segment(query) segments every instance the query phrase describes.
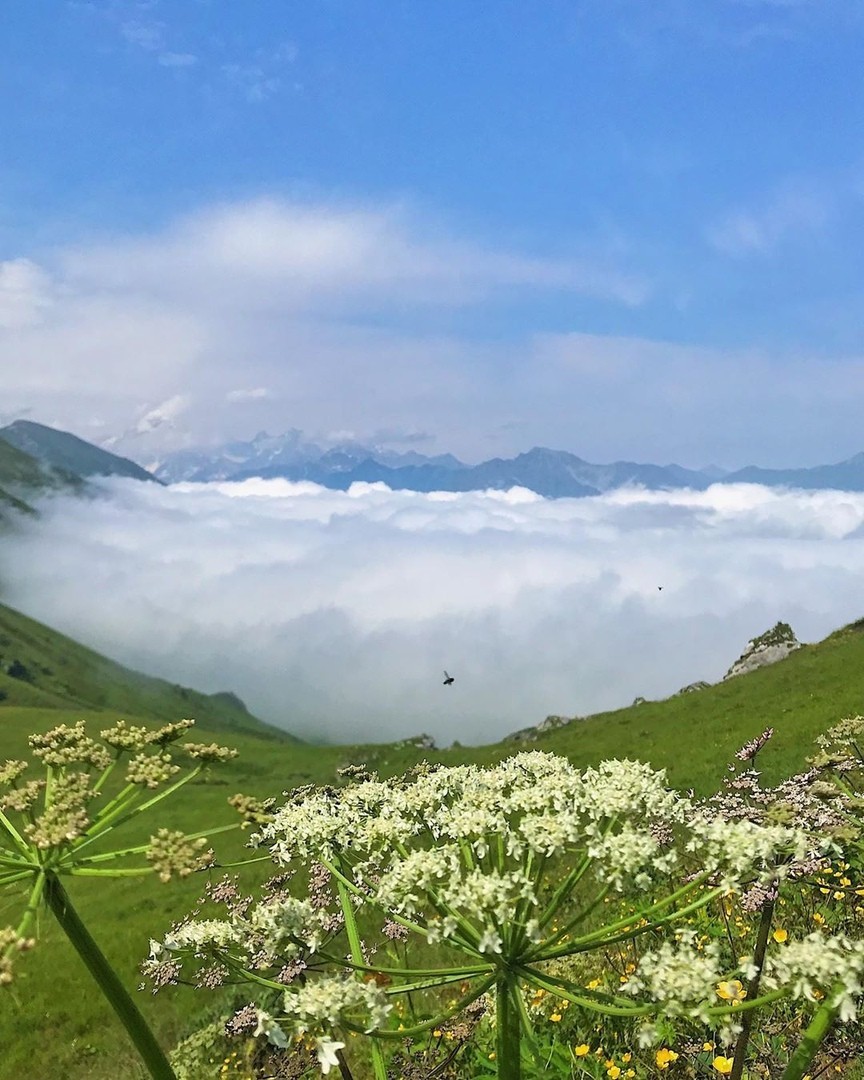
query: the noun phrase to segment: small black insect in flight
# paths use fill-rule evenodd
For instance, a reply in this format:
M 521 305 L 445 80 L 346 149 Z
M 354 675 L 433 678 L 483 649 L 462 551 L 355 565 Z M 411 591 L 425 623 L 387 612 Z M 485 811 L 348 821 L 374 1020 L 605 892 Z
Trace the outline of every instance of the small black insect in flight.
M 443 685 L 448 686 L 452 684 L 455 681 L 453 676 L 449 675 L 445 669 L 444 672 L 444 676 Z

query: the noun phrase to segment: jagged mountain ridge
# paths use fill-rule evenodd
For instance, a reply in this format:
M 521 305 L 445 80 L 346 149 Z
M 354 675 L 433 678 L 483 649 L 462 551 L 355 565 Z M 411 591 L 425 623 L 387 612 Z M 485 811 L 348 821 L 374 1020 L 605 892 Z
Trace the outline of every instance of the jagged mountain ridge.
M 525 487 L 545 497 L 581 497 L 632 484 L 654 489 L 689 487 L 704 489 L 714 481 L 711 476 L 676 465 L 661 466 L 623 461 L 598 466 L 568 452 L 536 447 L 511 459 L 494 458 L 470 467 L 450 454 L 427 457 L 416 452 L 399 453 L 357 443 L 347 443 L 326 449 L 305 440 L 296 428 L 282 437 L 270 437 L 261 432 L 252 442 L 227 444 L 212 451 L 182 451 L 169 455 L 154 468 L 155 475 L 169 483 L 181 481 L 241 480 L 254 477 L 308 480 L 333 489 L 346 490 L 354 482 L 382 482 L 395 489 L 420 491 L 463 491 Z
M 793 469 L 767 469 L 752 465 L 729 473 L 714 466 L 694 470 L 673 463 L 665 465 L 624 461 L 603 464 L 591 463 L 567 451 L 536 447 L 511 459 L 495 458 L 470 466 L 449 454 L 427 457 L 415 451 L 403 453 L 350 441 L 327 448 L 305 438 L 302 432 L 294 428 L 283 436 L 270 436 L 263 432 L 248 442 L 235 442 L 209 450 L 187 450 L 168 455 L 153 468 L 156 476 L 168 483 L 183 481 L 242 480 L 255 477 L 311 481 L 331 489 L 346 490 L 353 482 L 383 482 L 391 488 L 424 492 L 437 490 L 458 492 L 522 486 L 548 498 L 591 496 L 626 486 L 640 486 L 650 490 L 694 489 L 703 490 L 715 483 L 759 483 L 770 487 L 827 488 L 864 492 L 864 452 L 835 464 Z
M 34 422 L 19 420 L 0 430 L 0 448 L 11 446 L 41 463 L 40 488 L 84 483 L 81 478 L 114 475 L 162 483 L 236 481 L 256 477 L 311 481 L 331 489 L 346 490 L 355 482 L 381 482 L 394 489 L 420 492 L 526 488 L 546 498 L 591 496 L 631 485 L 651 490 L 704 489 L 716 483 L 757 483 L 772 487 L 864 491 L 864 451 L 836 464 L 790 469 L 766 469 L 753 465 L 728 473 L 714 466 L 692 469 L 675 464 L 662 465 L 625 461 L 600 464 L 589 462 L 568 451 L 537 447 L 509 459 L 498 457 L 470 466 L 450 454 L 427 456 L 415 451 L 401 452 L 349 440 L 324 448 L 295 428 L 280 437 L 261 432 L 248 442 L 238 441 L 207 449 L 191 449 L 171 453 L 151 466 L 153 472 L 74 436 Z M 20 490 L 5 482 L 4 459 L 0 455 L 0 506 L 26 509 L 26 484 Z

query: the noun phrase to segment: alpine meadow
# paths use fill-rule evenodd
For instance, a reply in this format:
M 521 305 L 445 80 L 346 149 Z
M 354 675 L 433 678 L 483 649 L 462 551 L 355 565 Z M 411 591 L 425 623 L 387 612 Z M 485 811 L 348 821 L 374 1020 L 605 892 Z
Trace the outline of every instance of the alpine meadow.
M 511 0 L 493 5 L 451 0 L 254 0 L 53 0 L 7 6 L 0 43 L 0 375 L 0 1080 L 798 1080 L 864 1080 L 864 332 L 863 0 Z

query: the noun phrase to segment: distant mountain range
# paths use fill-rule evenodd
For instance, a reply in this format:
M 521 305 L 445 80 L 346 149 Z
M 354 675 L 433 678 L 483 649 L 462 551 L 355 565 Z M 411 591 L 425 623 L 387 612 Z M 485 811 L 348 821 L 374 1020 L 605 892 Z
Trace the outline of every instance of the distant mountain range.
M 536 447 L 511 459 L 494 458 L 471 467 L 449 454 L 430 458 L 416 452 L 402 454 L 350 441 L 327 449 L 305 439 L 302 432 L 295 429 L 280 437 L 261 432 L 249 442 L 234 442 L 209 450 L 188 450 L 170 454 L 152 469 L 157 477 L 168 483 L 279 477 L 294 481 L 308 480 L 332 489 L 347 490 L 354 481 L 383 482 L 390 488 L 422 492 L 435 491 L 505 490 L 520 485 L 548 498 L 590 496 L 630 485 L 653 490 L 684 488 L 703 490 L 715 483 L 757 483 L 772 487 L 825 488 L 864 492 L 864 452 L 837 464 L 793 469 L 764 469 L 753 465 L 729 473 L 712 465 L 696 471 L 676 464 L 661 465 L 623 461 L 596 465 L 566 451 Z
M 278 437 L 262 432 L 249 441 L 229 443 L 209 449 L 172 452 L 149 471 L 131 460 L 108 452 L 73 435 L 30 421 L 20 420 L 0 429 L 0 520 L 5 510 L 27 511 L 29 499 L 44 491 L 73 489 L 86 494 L 95 478 L 116 475 L 156 483 L 238 481 L 254 477 L 309 481 L 331 489 L 346 490 L 355 482 L 380 482 L 395 490 L 459 492 L 523 487 L 547 498 L 592 496 L 631 485 L 651 490 L 704 489 L 716 483 L 755 483 L 773 487 L 864 491 L 864 452 L 836 464 L 790 469 L 766 469 L 751 465 L 730 473 L 711 465 L 701 469 L 625 461 L 597 465 L 566 451 L 536 447 L 511 459 L 495 458 L 470 466 L 451 455 L 426 456 L 415 451 L 403 453 L 351 441 L 324 448 L 294 429 Z

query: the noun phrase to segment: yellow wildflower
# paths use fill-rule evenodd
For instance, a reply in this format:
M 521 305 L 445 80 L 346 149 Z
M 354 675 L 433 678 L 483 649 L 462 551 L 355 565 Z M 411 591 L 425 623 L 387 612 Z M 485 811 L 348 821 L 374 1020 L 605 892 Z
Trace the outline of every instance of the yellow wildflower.
M 735 1003 L 742 1001 L 747 996 L 747 992 L 742 983 L 736 979 L 731 980 L 722 981 L 717 985 L 716 993 L 721 999 Z
M 731 1073 L 733 1066 L 733 1059 L 723 1056 L 716 1056 L 713 1061 L 713 1068 L 719 1073 L 725 1075 Z
M 574 1048 L 574 1055 L 578 1057 L 584 1057 L 590 1053 L 590 1046 L 584 1043 Z
M 669 1064 L 677 1060 L 679 1055 L 674 1051 L 666 1047 L 662 1047 L 655 1053 L 655 1061 L 658 1068 L 664 1070 L 668 1068 Z
M 773 939 L 778 943 L 785 943 L 788 938 L 788 933 L 785 929 L 779 928 L 773 932 Z

